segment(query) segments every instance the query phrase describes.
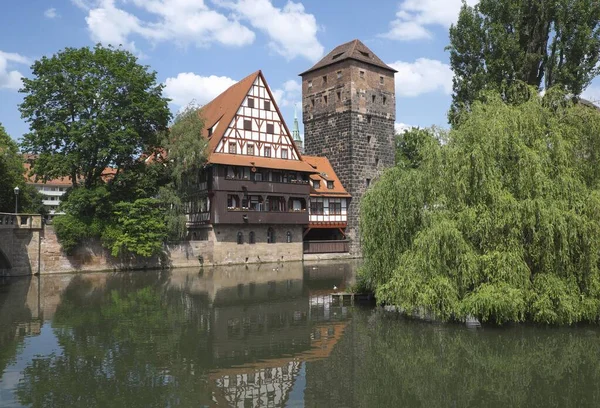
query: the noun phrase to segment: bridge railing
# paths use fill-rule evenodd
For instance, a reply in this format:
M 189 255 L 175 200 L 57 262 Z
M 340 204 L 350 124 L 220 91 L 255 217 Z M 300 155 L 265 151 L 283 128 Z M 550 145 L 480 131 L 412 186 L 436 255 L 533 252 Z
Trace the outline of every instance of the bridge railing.
M 42 216 L 39 214 L 24 214 L 4 213 L 0 213 L 0 229 L 42 229 L 43 224 L 42 221 Z

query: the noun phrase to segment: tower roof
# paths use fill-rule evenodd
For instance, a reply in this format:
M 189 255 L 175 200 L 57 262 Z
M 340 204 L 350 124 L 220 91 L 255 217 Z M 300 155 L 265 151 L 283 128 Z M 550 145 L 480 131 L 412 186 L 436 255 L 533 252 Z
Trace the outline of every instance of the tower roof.
M 388 70 L 395 73 L 397 71 L 386 64 L 378 57 L 365 45 L 360 40 L 356 39 L 338 46 L 334 49 L 310 69 L 300 74 L 301 76 L 325 67 L 350 59 L 356 60 Z

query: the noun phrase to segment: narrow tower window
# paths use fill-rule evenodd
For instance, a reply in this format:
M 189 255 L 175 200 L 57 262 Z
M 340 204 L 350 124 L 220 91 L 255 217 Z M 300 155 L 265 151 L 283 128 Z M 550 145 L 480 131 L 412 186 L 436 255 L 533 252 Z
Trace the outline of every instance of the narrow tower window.
M 375 103 L 376 97 L 375 95 L 372 95 L 372 103 Z
M 327 83 L 327 77 L 326 75 L 322 77 L 323 81 L 323 84 L 326 85 Z
M 324 101 L 324 104 L 327 105 L 328 103 L 328 98 L 325 94 L 323 97 Z
M 340 102 L 341 100 L 341 92 L 339 91 L 338 90 L 336 94 L 337 96 L 337 101 Z
M 242 245 L 243 243 L 243 234 L 240 230 L 237 235 L 237 243 L 238 245 Z
M 382 76 L 380 76 L 380 84 L 382 84 L 383 86 L 384 82 L 384 77 Z
M 273 228 L 269 227 L 267 231 L 267 243 L 271 244 L 275 243 L 275 234 Z
M 362 70 L 360 70 L 359 73 L 360 78 L 363 79 L 364 77 L 365 72 Z
M 337 71 L 337 79 L 341 79 L 342 77 L 342 71 Z

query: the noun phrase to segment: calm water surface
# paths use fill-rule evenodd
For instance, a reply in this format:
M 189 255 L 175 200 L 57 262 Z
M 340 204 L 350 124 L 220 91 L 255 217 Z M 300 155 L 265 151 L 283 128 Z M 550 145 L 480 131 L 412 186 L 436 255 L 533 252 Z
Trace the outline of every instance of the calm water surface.
M 351 264 L 284 264 L 197 270 L 48 276 L 13 280 L 0 286 L 0 407 L 339 407 L 569 407 L 600 406 L 600 331 L 595 326 L 563 329 L 526 326 L 475 330 L 456 325 L 438 325 L 409 321 L 377 310 L 335 304 L 329 295 L 335 285 L 340 289 L 352 282 L 356 267 Z

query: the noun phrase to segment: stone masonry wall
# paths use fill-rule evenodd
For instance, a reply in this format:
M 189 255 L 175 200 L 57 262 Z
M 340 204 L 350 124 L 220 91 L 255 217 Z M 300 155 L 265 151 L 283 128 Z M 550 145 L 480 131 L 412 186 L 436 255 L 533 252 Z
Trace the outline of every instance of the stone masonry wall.
M 352 197 L 348 212 L 348 222 L 347 235 L 351 242 L 351 254 L 360 255 L 359 212 L 361 199 L 368 187 L 368 183 L 376 180 L 385 169 L 394 165 L 395 147 L 395 90 L 394 77 L 392 72 L 354 60 L 347 60 L 310 73 L 303 77 L 303 118 L 305 129 L 305 151 L 307 155 L 327 156 L 341 181 Z

